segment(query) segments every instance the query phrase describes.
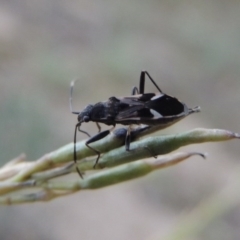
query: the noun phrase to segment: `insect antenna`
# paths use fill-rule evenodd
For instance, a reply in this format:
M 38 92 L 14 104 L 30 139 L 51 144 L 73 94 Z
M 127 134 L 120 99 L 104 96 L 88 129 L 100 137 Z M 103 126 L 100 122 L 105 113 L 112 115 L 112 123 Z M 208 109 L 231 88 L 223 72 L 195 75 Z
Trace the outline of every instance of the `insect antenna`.
M 69 104 L 71 113 L 78 115 L 80 112 L 74 111 L 72 106 L 72 102 L 73 96 L 72 98 L 73 94 L 73 89 L 75 82 L 79 79 L 75 79 L 71 82 L 70 89 L 70 93 Z M 77 130 L 85 134 L 89 137 L 91 137 L 90 134 L 85 131 L 84 131 L 80 129 L 81 123 L 79 123 L 77 128 L 79 129 Z
M 85 134 L 89 137 L 91 137 L 90 134 L 85 131 L 81 130 L 80 127 L 82 122 L 78 122 L 75 127 L 74 136 L 74 146 L 73 157 L 76 168 L 77 171 L 80 177 L 83 178 L 83 174 L 80 171 L 77 165 L 77 154 L 76 149 L 77 135 L 77 131 L 81 132 Z M 78 79 L 76 79 L 72 81 L 70 87 L 70 93 L 69 104 L 71 113 L 79 115 L 80 113 L 81 112 L 74 111 L 72 105 L 73 93 L 73 89 L 74 85 L 77 80 Z
M 81 122 L 77 123 L 75 127 L 74 138 L 74 148 L 73 157 L 76 169 L 80 177 L 83 178 L 83 176 L 79 169 L 77 165 L 77 155 L 76 148 L 76 144 L 77 130 L 79 130 L 81 123 L 79 123 Z
M 72 98 L 73 94 L 73 89 L 75 82 L 79 79 L 75 79 L 71 82 L 70 87 L 70 96 L 69 101 L 70 109 L 71 113 L 75 114 L 79 114 L 81 112 L 74 111 L 72 106 L 72 102 L 73 96 Z

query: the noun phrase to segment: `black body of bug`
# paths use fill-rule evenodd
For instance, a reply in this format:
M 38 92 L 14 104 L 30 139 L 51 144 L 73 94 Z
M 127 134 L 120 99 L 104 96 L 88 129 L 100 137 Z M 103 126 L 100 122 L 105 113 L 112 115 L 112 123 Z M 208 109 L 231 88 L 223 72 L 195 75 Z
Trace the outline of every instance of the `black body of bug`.
M 78 115 L 78 123 L 76 124 L 74 138 L 74 162 L 76 163 L 77 159 L 76 150 L 76 140 L 77 130 L 86 134 L 91 138 L 84 144 L 98 155 L 94 168 L 96 165 L 100 157 L 100 152 L 88 145 L 107 136 L 116 124 L 129 125 L 126 136 L 125 145 L 127 152 L 130 148 L 131 124 L 145 124 L 150 126 L 157 125 L 159 130 L 167 127 L 175 123 L 190 114 L 196 111 L 187 107 L 184 103 L 180 102 L 177 98 L 164 94 L 152 78 L 147 71 L 142 71 L 140 77 L 139 89 L 135 86 L 132 91 L 132 95 L 127 97 L 111 97 L 106 101 L 101 102 L 91 105 L 86 106 L 83 111 L 77 112 L 72 110 L 72 94 L 74 82 L 72 82 L 70 104 L 71 112 Z M 99 132 L 99 133 L 92 137 L 86 132 L 80 129 L 81 123 L 90 121 L 96 122 Z M 144 93 L 145 83 L 145 76 L 147 75 L 151 81 L 159 91 L 158 93 Z M 101 132 L 101 130 L 99 123 L 103 123 L 107 125 L 113 125 L 112 129 Z M 77 167 L 78 174 L 82 177 L 82 175 Z

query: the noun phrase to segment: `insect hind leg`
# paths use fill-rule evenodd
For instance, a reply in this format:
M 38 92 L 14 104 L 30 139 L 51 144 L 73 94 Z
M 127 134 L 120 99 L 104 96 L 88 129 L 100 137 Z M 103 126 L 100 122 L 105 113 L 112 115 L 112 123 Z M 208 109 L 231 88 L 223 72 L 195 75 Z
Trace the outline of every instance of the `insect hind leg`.
M 137 86 L 133 87 L 131 94 L 132 95 L 140 94 L 144 94 L 145 90 L 145 80 L 146 74 L 150 80 L 153 84 L 158 90 L 161 94 L 162 92 L 162 91 L 150 75 L 147 71 L 141 71 L 139 83 L 139 89 L 136 87 Z
M 141 71 L 139 85 L 139 92 L 140 94 L 144 94 L 145 86 L 145 76 L 147 75 L 150 80 L 156 88 L 157 88 L 160 93 L 162 93 L 162 91 L 150 75 L 147 71 Z

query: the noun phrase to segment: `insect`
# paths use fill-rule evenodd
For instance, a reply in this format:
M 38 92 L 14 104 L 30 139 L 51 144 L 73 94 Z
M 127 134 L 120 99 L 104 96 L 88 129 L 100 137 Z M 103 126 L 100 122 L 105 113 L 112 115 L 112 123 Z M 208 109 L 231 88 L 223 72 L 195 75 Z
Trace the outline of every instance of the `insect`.
M 107 136 L 114 129 L 116 124 L 128 125 L 128 128 L 125 141 L 125 147 L 128 152 L 130 150 L 131 134 L 132 124 L 144 124 L 150 126 L 156 126 L 157 130 L 165 128 L 173 124 L 192 113 L 197 112 L 196 108 L 192 109 L 188 108 L 185 104 L 181 102 L 176 98 L 163 93 L 156 83 L 147 71 L 142 71 L 140 77 L 139 88 L 135 87 L 132 90 L 132 95 L 124 97 L 111 97 L 105 101 L 99 102 L 93 105 L 91 104 L 87 105 L 81 112 L 74 111 L 72 107 L 72 99 L 74 80 L 71 84 L 70 93 L 70 108 L 72 113 L 78 115 L 78 122 L 75 127 L 74 138 L 74 156 L 73 156 L 75 164 L 77 163 L 76 144 L 77 130 L 91 137 L 85 142 L 86 146 L 97 154 L 97 158 L 94 167 L 97 165 L 100 157 L 100 152 L 89 145 L 90 144 Z M 88 121 L 96 122 L 99 133 L 92 137 L 86 132 L 81 129 L 81 124 Z M 157 89 L 159 93 L 145 93 L 145 79 L 147 75 L 149 79 Z M 107 125 L 112 125 L 112 128 L 101 132 L 101 128 L 99 123 L 103 123 Z M 82 177 L 82 174 L 77 167 L 78 174 Z

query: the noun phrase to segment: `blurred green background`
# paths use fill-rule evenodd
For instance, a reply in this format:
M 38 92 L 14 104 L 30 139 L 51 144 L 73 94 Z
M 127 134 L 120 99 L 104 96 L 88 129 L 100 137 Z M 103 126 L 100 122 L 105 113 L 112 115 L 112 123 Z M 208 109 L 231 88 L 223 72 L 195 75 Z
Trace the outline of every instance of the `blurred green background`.
M 81 110 L 86 104 L 104 100 L 111 96 L 121 96 L 130 94 L 132 87 L 138 84 L 141 69 L 147 70 L 166 93 L 177 97 L 191 107 L 200 105 L 203 112 L 191 116 L 163 132 L 174 133 L 198 127 L 221 128 L 239 132 L 240 106 L 240 2 L 232 0 L 184 1 L 114 1 L 12 0 L 0 0 L 0 107 L 1 165 L 23 152 L 27 154 L 27 158 L 33 160 L 72 141 L 76 115 L 70 114 L 68 102 L 70 81 L 76 77 L 80 79 L 74 91 L 74 108 Z M 6 207 L 0 205 L 0 240 L 57 239 L 81 239 L 118 240 L 167 239 L 187 217 L 210 197 L 233 185 L 238 181 L 238 174 L 240 149 L 238 140 L 224 143 L 212 143 L 184 147 L 186 151 L 200 151 L 209 153 L 208 160 L 203 161 L 196 157 L 175 167 L 160 171 L 141 179 L 94 191 L 87 191 L 49 202 Z M 232 189 L 233 195 L 230 199 L 234 204 L 204 227 L 190 236 L 176 239 L 240 239 L 240 200 L 239 188 Z M 84 128 L 92 134 L 98 132 L 95 124 L 84 124 Z M 216 204 L 225 204 L 226 199 L 216 198 Z M 147 84 L 148 91 L 155 91 L 151 84 Z M 84 134 L 79 134 L 79 139 L 85 139 Z

